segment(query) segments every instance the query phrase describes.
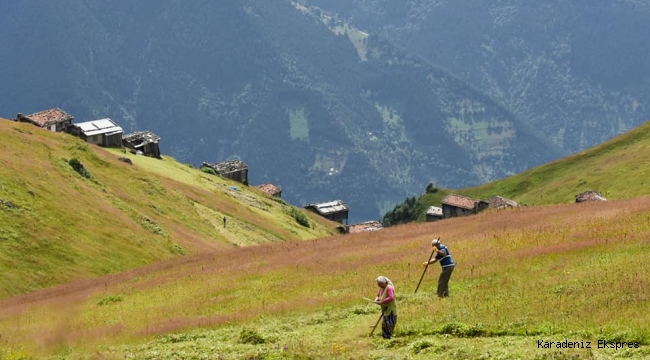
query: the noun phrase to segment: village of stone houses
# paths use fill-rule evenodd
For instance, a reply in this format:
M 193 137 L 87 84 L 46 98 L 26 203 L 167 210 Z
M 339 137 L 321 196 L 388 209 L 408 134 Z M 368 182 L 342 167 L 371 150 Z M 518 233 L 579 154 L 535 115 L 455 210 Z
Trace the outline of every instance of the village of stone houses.
M 74 116 L 59 108 L 54 108 L 27 115 L 17 114 L 14 121 L 29 123 L 49 131 L 67 133 L 80 138 L 88 143 L 104 147 L 120 147 L 131 154 L 146 156 L 162 159 L 159 144 L 161 138 L 151 131 L 143 130 L 124 135 L 123 128 L 116 122 L 110 118 L 105 118 L 77 123 L 73 122 Z M 455 194 L 449 194 L 442 201 L 441 206 L 430 206 L 426 211 L 426 222 L 435 221 L 453 217 L 470 215 L 475 214 L 487 208 L 499 209 L 512 208 L 520 205 L 515 201 L 496 195 L 488 200 L 474 199 Z M 379 220 L 371 220 L 353 224 L 348 224 L 349 207 L 343 200 L 335 200 L 327 202 L 308 204 L 303 207 L 328 219 L 342 224 L 339 228 L 340 233 L 354 233 L 380 230 L 383 226 Z M 241 160 L 224 160 L 216 163 L 202 162 L 201 169 L 213 169 L 214 174 L 248 185 L 248 166 Z M 588 190 L 575 195 L 576 202 L 599 201 L 607 200 L 597 191 Z M 260 190 L 272 196 L 281 198 L 282 192 L 280 185 L 265 183 L 255 186 Z M 120 157 L 121 161 L 132 163 L 128 157 Z

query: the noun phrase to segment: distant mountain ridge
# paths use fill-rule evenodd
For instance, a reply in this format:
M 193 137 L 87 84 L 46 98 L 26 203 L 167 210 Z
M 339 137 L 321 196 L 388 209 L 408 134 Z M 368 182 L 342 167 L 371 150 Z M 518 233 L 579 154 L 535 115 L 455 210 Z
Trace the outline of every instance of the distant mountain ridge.
M 9 55 L 0 57 L 0 81 L 11 85 L 0 89 L 0 114 L 6 117 L 57 106 L 69 112 L 79 121 L 109 116 L 128 131 L 148 129 L 161 136 L 161 152 L 192 164 L 239 158 L 249 165 L 251 185 L 268 182 L 281 186 L 286 201 L 297 205 L 341 199 L 351 206 L 350 222 L 377 218 L 407 194 L 413 194 L 430 182 L 449 187 L 471 186 L 510 175 L 557 157 L 553 144 L 499 103 L 445 71 L 373 35 L 361 36 L 343 24 L 328 23 L 323 14 L 313 13 L 287 1 L 238 0 L 218 2 L 167 0 L 119 1 L 108 3 L 97 0 L 39 0 L 8 4 L 0 16 L 0 45 Z
M 568 154 L 593 146 L 635 127 L 650 118 L 650 96 L 646 90 L 650 85 L 650 65 L 646 60 L 650 55 L 650 43 L 646 40 L 650 35 L 650 2 L 637 0 L 600 2 L 586 1 L 547 1 L 534 3 L 520 0 L 510 0 L 495 2 L 473 0 L 460 2 L 448 0 L 416 0 L 404 2 L 381 0 L 303 0 L 308 4 L 338 13 L 342 18 L 363 29 L 376 33 L 446 69 L 495 98 Z

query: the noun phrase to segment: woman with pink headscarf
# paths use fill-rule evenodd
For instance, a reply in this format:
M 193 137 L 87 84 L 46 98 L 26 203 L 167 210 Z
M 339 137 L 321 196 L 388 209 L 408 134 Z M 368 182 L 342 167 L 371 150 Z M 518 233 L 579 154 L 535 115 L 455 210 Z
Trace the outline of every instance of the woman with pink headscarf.
M 385 276 L 379 276 L 376 280 L 377 284 L 380 288 L 374 302 L 382 306 L 382 337 L 386 339 L 390 339 L 393 333 L 397 320 L 397 310 L 395 296 L 395 291 L 393 283 Z

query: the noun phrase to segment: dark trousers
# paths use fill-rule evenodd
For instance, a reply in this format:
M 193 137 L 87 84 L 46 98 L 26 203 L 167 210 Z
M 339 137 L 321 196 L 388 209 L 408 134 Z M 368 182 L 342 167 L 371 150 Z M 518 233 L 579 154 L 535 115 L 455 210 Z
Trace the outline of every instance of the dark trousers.
M 449 266 L 447 267 L 443 267 L 439 278 L 438 283 L 437 293 L 438 297 L 447 297 L 449 294 L 449 288 L 448 286 L 451 275 L 454 269 L 454 266 Z
M 397 315 L 395 315 L 391 312 L 389 315 L 385 315 L 383 316 L 382 327 L 382 337 L 386 339 L 390 339 L 392 336 L 395 326 L 397 322 Z

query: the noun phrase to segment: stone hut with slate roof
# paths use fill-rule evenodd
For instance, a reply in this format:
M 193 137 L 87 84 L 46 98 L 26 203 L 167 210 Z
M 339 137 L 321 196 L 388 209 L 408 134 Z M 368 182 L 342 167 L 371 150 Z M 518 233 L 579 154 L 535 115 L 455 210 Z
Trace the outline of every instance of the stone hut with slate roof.
M 606 197 L 605 199 L 599 192 L 591 190 L 589 190 L 576 195 L 575 194 L 576 203 L 588 202 L 595 201 L 606 201 Z
M 17 114 L 16 121 L 21 122 L 27 122 L 42 128 L 55 132 L 67 132 L 72 123 L 74 117 L 66 112 L 58 108 L 53 108 L 25 116 L 20 113 Z
M 490 208 L 495 209 L 513 208 L 519 206 L 519 204 L 513 200 L 508 199 L 500 196 L 495 196 L 488 200 L 488 201 Z
M 130 149 L 134 152 L 140 151 L 143 155 L 152 157 L 160 159 L 161 157 L 159 146 L 160 137 L 153 133 L 149 131 L 139 131 L 123 136 L 122 141 L 124 147 Z
M 273 184 L 269 183 L 267 183 L 256 186 L 256 188 L 272 196 L 276 197 L 281 198 L 282 191 L 281 188 Z
M 210 164 L 206 162 L 202 163 L 202 167 L 209 167 L 213 169 L 219 175 L 226 178 L 240 182 L 247 185 L 248 183 L 248 167 L 245 163 L 240 160 L 228 160 L 213 164 Z

